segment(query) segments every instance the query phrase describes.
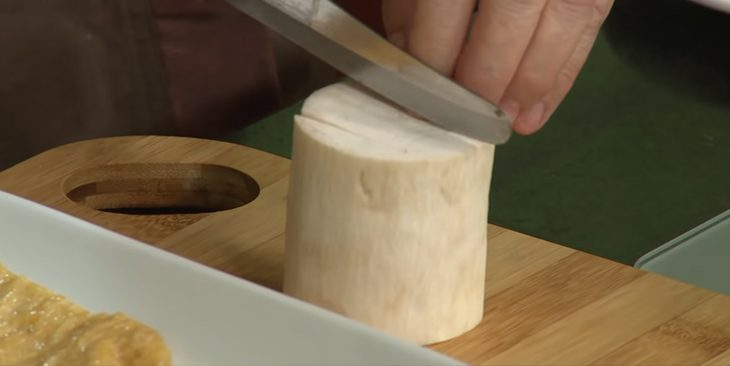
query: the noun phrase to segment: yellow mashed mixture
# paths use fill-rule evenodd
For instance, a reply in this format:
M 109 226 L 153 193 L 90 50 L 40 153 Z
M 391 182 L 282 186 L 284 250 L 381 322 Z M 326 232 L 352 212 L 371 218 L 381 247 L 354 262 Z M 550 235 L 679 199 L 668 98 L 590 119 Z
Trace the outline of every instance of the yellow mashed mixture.
M 0 365 L 142 365 L 147 366 L 171 364 L 171 355 L 162 338 L 156 331 L 122 314 L 92 314 L 69 300 L 9 271 L 0 264 Z

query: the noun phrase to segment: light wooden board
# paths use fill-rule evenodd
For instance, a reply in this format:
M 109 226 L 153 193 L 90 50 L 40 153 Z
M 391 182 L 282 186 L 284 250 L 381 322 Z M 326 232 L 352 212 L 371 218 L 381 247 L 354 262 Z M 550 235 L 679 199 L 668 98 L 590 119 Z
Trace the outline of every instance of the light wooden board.
M 61 147 L 38 156 L 0 173 L 0 189 L 22 196 L 219 269 L 274 289 L 281 289 L 288 163 L 285 159 L 237 145 L 194 139 L 166 137 L 126 137 L 90 141 Z M 686 365 L 691 364 L 730 365 L 730 298 L 489 224 L 485 317 L 477 328 L 458 338 L 430 347 L 471 364 L 650 365 L 665 364 Z M 102 212 L 81 206 L 64 196 L 63 183 L 67 176 L 81 169 L 111 163 L 173 163 L 177 162 L 219 164 L 248 173 L 260 184 L 261 192 L 254 201 L 242 207 L 212 214 L 137 216 Z

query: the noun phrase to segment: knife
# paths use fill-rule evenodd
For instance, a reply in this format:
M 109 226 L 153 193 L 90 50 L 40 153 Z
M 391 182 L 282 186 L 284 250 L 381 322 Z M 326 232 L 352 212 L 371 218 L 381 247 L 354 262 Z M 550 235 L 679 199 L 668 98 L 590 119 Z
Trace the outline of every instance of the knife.
M 233 6 L 304 49 L 354 80 L 393 102 L 414 112 L 440 128 L 493 144 L 502 144 L 508 141 L 512 132 L 510 119 L 494 105 L 429 67 L 392 44 L 329 0 L 226 0 Z

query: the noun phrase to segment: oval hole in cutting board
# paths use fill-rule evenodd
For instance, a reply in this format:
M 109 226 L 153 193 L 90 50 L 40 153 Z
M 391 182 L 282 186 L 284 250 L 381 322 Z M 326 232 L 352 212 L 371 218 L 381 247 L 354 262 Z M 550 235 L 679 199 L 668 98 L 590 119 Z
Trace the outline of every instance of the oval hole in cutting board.
M 145 164 L 122 164 L 104 165 L 75 172 L 66 179 L 63 185 L 64 192 L 68 198 L 75 202 L 100 211 L 125 214 L 146 215 L 207 213 L 231 209 L 242 206 L 254 200 L 260 192 L 259 186 L 253 178 L 243 172 L 223 166 L 208 164 Z

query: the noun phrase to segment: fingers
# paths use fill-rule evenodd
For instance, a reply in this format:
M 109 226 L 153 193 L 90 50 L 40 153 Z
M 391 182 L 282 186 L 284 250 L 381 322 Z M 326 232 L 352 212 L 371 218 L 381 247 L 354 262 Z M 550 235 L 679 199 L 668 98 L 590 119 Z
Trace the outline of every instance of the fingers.
M 404 46 L 412 55 L 443 74 L 451 75 L 461 51 L 476 0 L 383 0 L 384 21 L 392 42 L 396 43 L 400 37 L 395 29 L 403 32 Z M 396 19 L 398 15 L 403 16 L 401 20 Z
M 546 0 L 481 0 L 479 10 L 469 38 L 456 68 L 455 79 L 474 92 L 494 103 L 498 103 L 501 99 L 520 63 L 534 33 L 538 25 Z
M 486 99 L 497 104 L 514 119 L 513 128 L 517 133 L 530 134 L 540 129 L 570 90 L 592 47 L 600 27 L 613 4 L 613 0 L 482 0 L 468 40 L 464 42 L 471 21 L 475 0 L 383 0 L 383 13 L 386 30 L 392 42 L 404 48 L 418 58 L 444 74 L 453 76 L 457 81 Z
M 549 0 L 543 12 L 540 22 L 517 70 L 500 103 L 505 111 L 515 116 L 513 127 L 516 132 L 523 134 L 529 134 L 535 132 L 542 126 L 548 107 L 544 99 L 548 93 L 554 90 L 558 77 L 566 64 L 574 54 L 577 46 L 585 34 L 593 13 L 595 0 Z
M 614 2 L 613 0 L 599 0 L 595 7 L 587 29 L 578 43 L 571 57 L 562 69 L 557 78 L 554 89 L 544 97 L 546 108 L 545 114 L 540 122 L 540 126 L 545 124 L 568 93 L 572 87 L 589 54 L 598 35 L 600 28 L 605 20 Z M 532 133 L 536 131 L 526 130 L 525 133 Z

